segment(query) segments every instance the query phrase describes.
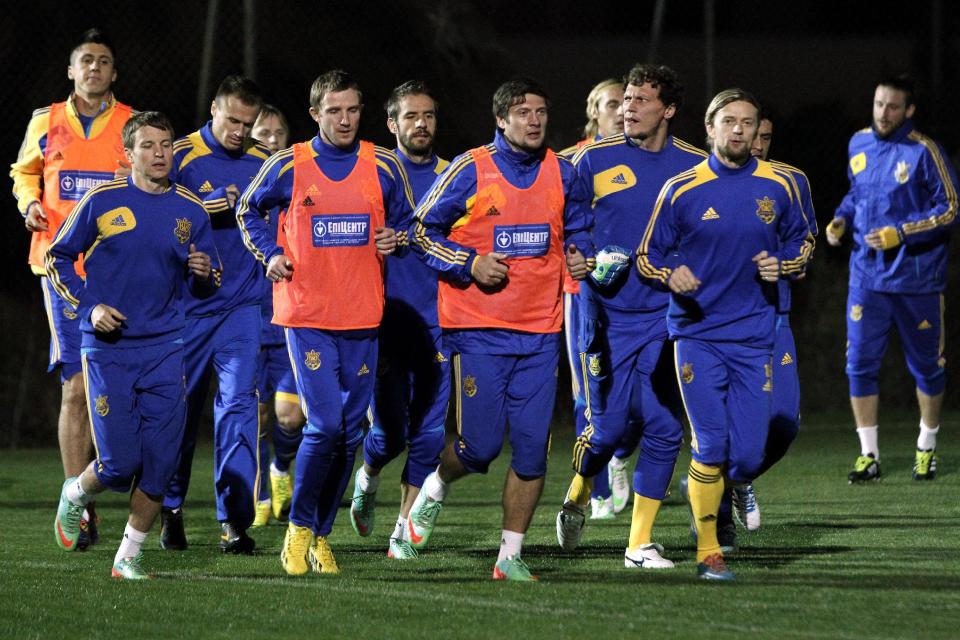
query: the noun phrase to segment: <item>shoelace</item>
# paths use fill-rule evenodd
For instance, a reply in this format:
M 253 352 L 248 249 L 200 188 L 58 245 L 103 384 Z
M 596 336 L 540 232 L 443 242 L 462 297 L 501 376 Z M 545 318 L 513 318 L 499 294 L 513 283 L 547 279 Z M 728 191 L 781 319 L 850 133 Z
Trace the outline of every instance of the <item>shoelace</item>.
M 293 535 L 286 536 L 285 543 L 285 552 L 287 556 L 293 556 L 298 557 L 306 555 L 306 553 L 311 541 L 311 534 L 307 531 L 302 532 L 297 532 Z
M 416 523 L 418 526 L 429 525 L 439 512 L 442 507 L 442 503 L 438 501 L 428 501 L 427 503 L 419 513 L 416 519 Z

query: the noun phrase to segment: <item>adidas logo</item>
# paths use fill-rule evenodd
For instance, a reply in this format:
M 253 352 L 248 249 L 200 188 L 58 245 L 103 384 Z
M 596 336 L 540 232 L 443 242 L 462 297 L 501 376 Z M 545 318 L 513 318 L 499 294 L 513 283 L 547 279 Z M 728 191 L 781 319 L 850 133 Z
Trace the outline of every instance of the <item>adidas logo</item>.
M 201 193 L 208 193 L 214 190 L 210 182 L 205 180 L 204 183 L 200 186 L 199 191 Z
M 318 195 L 320 194 L 320 190 L 318 188 L 315 184 L 311 184 L 306 193 L 309 195 Z
M 126 227 L 127 225 L 122 215 L 120 215 L 111 220 L 110 225 L 117 227 Z
M 622 172 L 611 179 L 611 183 L 614 184 L 623 185 L 627 184 L 627 180 Z
M 365 363 L 363 363 L 357 374 L 358 376 L 362 376 L 370 373 L 369 369 Z
M 919 331 L 920 330 L 927 330 L 932 328 L 932 325 L 925 318 L 918 326 Z
M 308 207 L 310 206 L 314 206 L 314 201 L 310 198 L 309 194 L 302 202 L 302 206 Z
M 55 155 L 53 156 L 52 160 L 54 161 L 58 161 L 63 160 L 63 156 L 61 152 L 57 151 Z
M 792 358 L 789 353 L 784 353 L 784 355 L 780 362 L 781 366 L 786 366 L 793 363 L 794 362 Z
M 441 363 L 447 362 L 448 360 L 441 352 L 437 352 L 435 356 L 434 357 L 434 362 Z
M 721 218 L 714 209 L 711 207 L 702 215 L 701 220 L 713 220 Z
M 488 216 L 499 216 L 500 214 L 499 210 L 494 206 L 492 204 L 488 209 L 485 215 Z

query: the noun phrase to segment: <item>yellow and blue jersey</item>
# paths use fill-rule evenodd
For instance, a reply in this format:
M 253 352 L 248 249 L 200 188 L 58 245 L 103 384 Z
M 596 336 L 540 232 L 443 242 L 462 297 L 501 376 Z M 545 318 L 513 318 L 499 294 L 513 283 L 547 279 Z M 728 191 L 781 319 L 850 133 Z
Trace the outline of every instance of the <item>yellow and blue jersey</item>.
M 412 311 L 429 327 L 438 327 L 437 299 L 438 295 L 437 273 L 410 252 L 387 259 L 385 270 L 385 293 L 387 305 L 396 304 Z M 409 180 L 415 205 L 419 202 L 438 178 L 449 165 L 448 161 L 435 156 L 427 163 L 414 163 L 398 149 L 394 152 L 405 170 Z
M 818 230 L 809 181 L 806 175 L 802 170 L 782 162 L 771 160 L 771 165 L 787 174 L 788 180 L 800 205 L 801 212 L 807 224 L 809 233 L 806 240 L 810 245 L 811 254 L 814 247 L 815 238 L 818 234 Z M 777 310 L 778 314 L 786 314 L 790 311 L 792 298 L 791 289 L 794 278 L 783 278 L 778 281 L 778 301 Z
M 266 266 L 273 256 L 284 252 L 277 242 L 276 230 L 271 231 L 264 219 L 266 213 L 276 208 L 285 209 L 290 205 L 293 189 L 293 148 L 277 152 L 267 161 L 242 195 L 236 207 L 236 217 L 241 230 L 243 242 L 256 259 Z M 374 149 L 378 179 L 386 212 L 387 225 L 397 232 L 399 244 L 398 254 L 406 243 L 406 230 L 413 208 L 413 200 L 409 180 L 397 156 L 390 150 L 378 146 Z M 310 141 L 310 147 L 318 167 L 330 180 L 340 181 L 350 175 L 357 163 L 360 146 L 358 139 L 349 149 L 341 149 L 327 143 L 317 136 Z
M 209 255 L 214 269 L 220 268 L 209 217 L 199 199 L 182 186 L 174 185 L 164 193 L 153 194 L 142 191 L 127 178 L 112 181 L 90 190 L 81 200 L 62 226 L 46 254 L 47 273 L 58 294 L 75 307 L 81 319 L 82 348 L 125 348 L 149 346 L 182 339 L 185 322 L 185 287 L 192 278 L 186 264 L 190 245 Z M 128 318 L 120 329 L 107 335 L 94 331 L 90 319 L 92 309 L 100 303 L 116 308 Z M 74 272 L 73 263 L 81 252 L 84 256 L 87 277 L 85 281 Z M 214 289 L 216 276 L 213 281 L 204 285 L 196 282 L 197 293 Z
M 707 156 L 706 152 L 672 136 L 667 137 L 664 147 L 659 152 L 647 151 L 621 133 L 588 144 L 580 148 L 573 157 L 581 187 L 592 194 L 593 226 L 591 234 L 594 246 L 599 248 L 612 244 L 632 249 L 639 245 L 660 190 L 667 180 L 703 161 Z M 625 311 L 655 311 L 667 308 L 669 300 L 667 290 L 658 283 L 642 278 L 637 270 L 632 271 L 607 287 L 598 287 L 591 278 L 586 281 L 589 286 L 580 288 L 588 303 Z
M 671 338 L 690 338 L 704 341 L 737 342 L 770 349 L 773 345 L 777 287 L 760 280 L 753 257 L 763 251 L 778 257 L 782 273 L 788 276 L 802 270 L 812 251 L 808 227 L 786 172 L 765 161 L 750 159 L 743 167 L 729 168 L 712 155 L 708 159 L 669 180 L 659 194 L 637 252 L 637 266 L 644 277 L 666 284 L 675 266 L 686 265 L 702 283 L 697 290 L 688 295 L 671 294 L 668 316 L 668 327 Z
M 908 120 L 888 138 L 880 138 L 871 127 L 853 134 L 848 147 L 848 174 L 850 189 L 834 215 L 844 219 L 852 232 L 853 248 L 850 258 L 850 286 L 879 292 L 916 294 L 942 292 L 946 286 L 949 231 L 955 225 L 958 205 L 956 172 L 941 147 L 934 140 L 914 130 L 912 121 Z M 871 249 L 863 237 L 875 229 L 894 226 L 903 242 L 895 248 L 886 250 Z
M 237 228 L 236 219 L 226 197 L 226 187 L 233 184 L 242 192 L 252 180 L 270 154 L 267 148 L 251 139 L 237 152 L 229 152 L 217 141 L 208 122 L 199 130 L 174 142 L 174 161 L 170 176 L 172 181 L 185 187 L 199 198 L 210 216 L 215 240 L 224 268 L 222 285 L 214 296 L 188 300 L 187 314 L 192 317 L 224 312 L 242 306 L 259 304 L 260 298 L 262 271 L 244 246 Z

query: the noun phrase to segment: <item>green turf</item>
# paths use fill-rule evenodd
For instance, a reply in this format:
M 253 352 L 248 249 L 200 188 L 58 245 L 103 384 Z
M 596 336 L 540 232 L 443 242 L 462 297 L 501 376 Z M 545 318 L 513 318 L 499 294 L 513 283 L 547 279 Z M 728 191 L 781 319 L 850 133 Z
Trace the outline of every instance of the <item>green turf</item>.
M 538 584 L 503 584 L 490 581 L 500 529 L 499 494 L 506 462 L 502 457 L 488 476 L 467 478 L 454 487 L 430 544 L 417 561 L 399 565 L 384 556 L 396 509 L 399 462 L 387 468 L 379 497 L 375 534 L 364 540 L 353 534 L 345 508 L 341 510 L 331 539 L 342 575 L 286 578 L 278 561 L 284 528 L 274 525 L 254 533 L 260 550 L 253 558 L 220 555 L 212 500 L 210 450 L 200 450 L 186 517 L 190 551 L 179 553 L 159 551 L 156 532 L 148 539 L 144 564 L 160 578 L 148 583 L 123 583 L 108 576 L 125 517 L 124 496 L 108 495 L 98 502 L 103 519 L 101 544 L 87 553 L 64 554 L 55 545 L 52 525 L 60 483 L 59 456 L 52 450 L 0 452 L 0 635 L 12 638 L 248 638 L 252 637 L 319 638 L 395 638 L 498 637 L 551 638 L 662 637 L 837 638 L 864 639 L 957 637 L 960 632 L 959 475 L 953 471 L 958 454 L 949 417 L 939 443 L 943 463 L 937 481 L 918 483 L 909 479 L 916 428 L 912 419 L 882 425 L 883 480 L 868 486 L 847 487 L 846 476 L 858 450 L 848 417 L 809 419 L 789 456 L 756 484 L 764 523 L 761 532 L 741 535 L 742 550 L 729 560 L 739 582 L 720 585 L 697 582 L 686 507 L 671 497 L 663 507 L 654 533 L 678 568 L 659 572 L 630 571 L 621 567 L 630 516 L 588 526 L 580 551 L 561 554 L 555 542 L 554 518 L 567 482 L 571 436 L 555 436 L 545 494 L 526 542 L 524 558 L 543 581 Z

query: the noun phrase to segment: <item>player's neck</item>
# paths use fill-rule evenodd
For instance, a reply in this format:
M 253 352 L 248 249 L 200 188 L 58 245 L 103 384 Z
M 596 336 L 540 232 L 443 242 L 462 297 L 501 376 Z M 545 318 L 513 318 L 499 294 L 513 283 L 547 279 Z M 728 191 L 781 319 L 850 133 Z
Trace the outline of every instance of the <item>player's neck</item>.
M 163 193 L 169 190 L 171 186 L 168 177 L 156 178 L 150 178 L 134 172 L 130 175 L 134 185 L 141 190 L 154 195 Z
M 661 151 L 664 147 L 666 143 L 668 135 L 668 130 L 664 127 L 660 127 L 652 135 L 640 138 L 630 138 L 639 148 L 656 153 Z
M 419 153 L 413 151 L 403 146 L 398 144 L 399 151 L 413 164 L 429 164 L 433 159 L 432 147 L 427 149 L 423 152 Z
M 110 91 L 100 94 L 93 94 L 75 90 L 73 98 L 74 106 L 79 114 L 84 116 L 91 117 L 99 114 L 102 106 L 105 102 L 109 101 Z

